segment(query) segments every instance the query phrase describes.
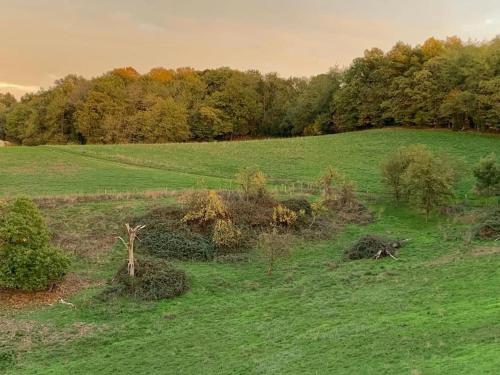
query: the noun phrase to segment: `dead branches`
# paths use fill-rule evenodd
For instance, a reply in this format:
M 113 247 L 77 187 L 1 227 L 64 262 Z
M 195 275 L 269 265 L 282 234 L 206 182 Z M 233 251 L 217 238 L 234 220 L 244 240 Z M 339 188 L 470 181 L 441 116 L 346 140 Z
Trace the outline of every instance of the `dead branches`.
M 146 227 L 143 225 L 138 225 L 132 228 L 127 222 L 126 226 L 128 237 L 128 241 L 125 241 L 122 237 L 118 237 L 126 247 L 128 254 L 128 272 L 129 276 L 134 277 L 135 273 L 134 247 L 135 239 L 137 238 L 139 231 Z

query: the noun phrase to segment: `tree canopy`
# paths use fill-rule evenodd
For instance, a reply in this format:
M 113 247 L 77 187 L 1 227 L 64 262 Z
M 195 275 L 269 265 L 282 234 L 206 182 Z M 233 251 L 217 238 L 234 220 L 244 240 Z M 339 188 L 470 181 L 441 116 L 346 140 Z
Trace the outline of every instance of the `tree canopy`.
M 394 126 L 419 126 L 444 127 L 459 130 L 500 130 L 500 36 L 486 42 L 464 42 L 456 37 L 441 40 L 430 38 L 420 45 L 414 46 L 399 42 L 388 52 L 375 48 L 367 50 L 346 69 L 336 69 L 308 78 L 282 78 L 274 73 L 264 75 L 257 71 L 240 71 L 226 67 L 201 71 L 188 68 L 169 69 L 158 67 L 142 75 L 131 67 L 118 68 L 92 79 L 71 75 L 57 81 L 49 89 L 26 95 L 18 101 L 9 94 L 0 95 L 0 138 L 24 145 L 78 143 L 110 143 L 171 142 L 195 140 L 230 139 L 234 137 L 313 135 L 373 127 Z

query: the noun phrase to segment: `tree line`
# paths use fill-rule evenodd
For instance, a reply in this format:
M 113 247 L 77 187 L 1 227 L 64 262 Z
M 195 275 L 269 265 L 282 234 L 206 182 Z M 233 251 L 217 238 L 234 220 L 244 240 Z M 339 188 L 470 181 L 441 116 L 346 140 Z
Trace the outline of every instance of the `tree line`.
M 420 45 L 414 46 L 399 42 L 387 52 L 374 48 L 367 50 L 346 69 L 335 68 L 326 73 L 307 78 L 283 78 L 275 73 L 263 74 L 257 71 L 240 71 L 226 67 L 199 71 L 191 68 L 166 69 L 157 67 L 142 75 L 131 67 L 119 68 L 92 79 L 69 75 L 58 81 L 49 89 L 24 95 L 18 102 L 11 94 L 0 94 L 0 138 L 24 145 L 79 143 L 152 143 L 268 136 L 316 135 L 373 127 L 398 126 L 444 127 L 459 130 L 500 130 L 500 36 L 485 42 L 464 42 L 455 36 L 442 41 L 431 37 Z

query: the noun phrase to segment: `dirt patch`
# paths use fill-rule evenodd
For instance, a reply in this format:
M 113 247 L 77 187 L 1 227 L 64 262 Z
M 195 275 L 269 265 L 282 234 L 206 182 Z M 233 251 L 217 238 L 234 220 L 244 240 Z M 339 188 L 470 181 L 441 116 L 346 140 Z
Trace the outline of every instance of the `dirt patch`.
M 468 256 L 484 256 L 496 254 L 500 254 L 500 247 L 496 247 L 477 247 L 463 253 L 459 252 L 455 252 L 450 254 L 446 254 L 424 263 L 424 265 L 429 266 L 437 266 L 452 263 L 463 259 Z
M 56 303 L 60 303 L 80 290 L 88 287 L 97 285 L 97 283 L 86 280 L 83 279 L 74 274 L 69 274 L 62 283 L 56 286 L 51 291 L 37 291 L 31 292 L 7 289 L 0 289 L 0 306 L 4 306 L 17 309 L 27 307 L 36 306 L 51 305 Z
M 84 337 L 97 331 L 102 331 L 104 327 L 100 327 L 95 324 L 80 322 L 75 322 L 68 326 L 63 328 L 57 327 L 49 323 L 42 323 L 29 320 L 20 320 L 8 318 L 2 318 L 2 324 L 0 324 L 0 346 L 11 348 L 18 352 L 28 351 L 36 346 L 45 346 L 57 343 L 57 342 L 74 340 Z
M 9 167 L 5 168 L 5 172 L 8 174 L 36 174 L 36 173 L 38 170 L 39 169 L 35 166 L 23 166 L 19 167 Z
M 448 254 L 440 256 L 424 263 L 425 266 L 437 266 L 451 263 L 461 259 L 461 255 L 458 253 L 451 253 L 453 254 Z
M 179 193 L 167 190 L 150 190 L 152 191 L 136 192 L 107 193 L 101 194 L 94 194 L 51 196 L 34 197 L 33 200 L 40 208 L 54 208 L 66 205 L 73 205 L 79 203 L 93 202 L 110 201 L 137 200 L 152 200 L 169 197 L 173 197 Z
M 500 247 L 478 247 L 474 249 L 473 249 L 471 253 L 471 255 L 476 256 L 483 256 L 496 254 L 500 254 Z

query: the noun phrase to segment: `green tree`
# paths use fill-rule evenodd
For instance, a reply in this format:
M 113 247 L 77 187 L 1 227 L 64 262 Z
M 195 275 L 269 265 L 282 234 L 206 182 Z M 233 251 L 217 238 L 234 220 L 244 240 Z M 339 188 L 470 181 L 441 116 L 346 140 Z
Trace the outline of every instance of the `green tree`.
M 396 201 L 399 202 L 404 197 L 405 187 L 404 183 L 405 181 L 404 177 L 410 165 L 417 160 L 431 158 L 431 152 L 423 145 L 412 145 L 401 147 L 387 157 L 381 166 L 382 178 L 383 183 L 389 187 Z
M 419 208 L 423 209 L 426 215 L 427 221 L 431 212 L 453 195 L 453 191 L 457 178 L 457 174 L 453 165 L 448 158 L 442 155 L 439 157 L 429 154 L 424 154 L 419 155 L 412 161 L 403 175 L 403 184 L 405 191 L 410 203 Z
M 161 99 L 146 111 L 143 112 L 144 120 L 145 134 L 144 141 L 152 143 L 179 142 L 188 140 L 191 135 L 187 120 L 188 118 L 187 111 L 184 105 L 176 102 L 170 97 L 165 99 Z
M 480 159 L 476 166 L 474 167 L 473 172 L 476 179 L 476 188 L 479 193 L 487 195 L 500 195 L 500 163 L 498 162 L 494 153 L 493 153 Z
M 0 139 L 4 139 L 6 135 L 5 133 L 5 129 L 7 118 L 7 114 L 10 109 L 17 103 L 17 101 L 14 96 L 9 93 L 3 94 L 0 93 Z

